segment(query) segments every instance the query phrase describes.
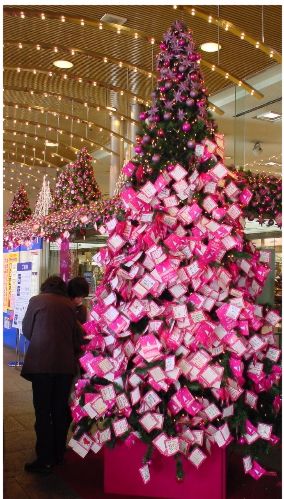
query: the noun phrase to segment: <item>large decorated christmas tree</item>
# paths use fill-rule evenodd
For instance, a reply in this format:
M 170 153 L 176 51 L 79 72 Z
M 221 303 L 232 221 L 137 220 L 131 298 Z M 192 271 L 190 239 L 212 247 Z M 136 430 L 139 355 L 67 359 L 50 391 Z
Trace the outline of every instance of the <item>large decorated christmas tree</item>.
M 6 218 L 8 223 L 12 224 L 26 220 L 32 214 L 27 193 L 23 185 L 20 185 L 17 191 L 14 196 L 13 200 L 9 209 L 7 213 Z
M 97 290 L 90 321 L 84 325 L 88 342 L 80 360 L 84 374 L 76 385 L 72 407 L 74 435 L 69 444 L 83 457 L 91 450 L 96 453 L 105 445 L 113 446 L 117 441 L 141 439 L 148 446 L 141 472 L 144 482 L 149 479 L 149 463 L 152 450 L 176 458 L 178 478 L 182 477 L 182 464 L 184 457 L 198 468 L 209 455 L 212 444 L 224 448 L 234 441 L 247 448 L 244 463 L 245 472 L 257 479 L 267 472 L 257 460 L 261 448 L 273 446 L 279 441 L 280 379 L 279 350 L 273 333 L 280 319 L 276 311 L 256 303 L 269 271 L 269 252 L 257 250 L 245 237 L 243 211 L 252 196 L 249 190 L 239 188 L 236 176 L 227 170 L 217 153 L 214 123 L 207 111 L 207 91 L 199 68 L 200 56 L 196 51 L 191 32 L 180 22 L 176 22 L 165 35 L 157 61 L 158 81 L 151 109 L 140 115 L 143 125 L 135 146 L 136 156 L 122 170 L 130 179 L 120 194 L 127 212 L 124 220 L 113 218 L 107 225 L 109 236 L 107 247 L 101 251 L 96 261 L 104 267 L 104 277 Z
M 54 195 L 54 207 L 57 211 L 62 208 L 66 209 L 78 205 L 88 204 L 101 198 L 101 193 L 95 178 L 92 162 L 92 158 L 88 153 L 86 148 L 84 148 L 78 153 L 77 160 L 73 163 L 67 165 L 57 178 Z

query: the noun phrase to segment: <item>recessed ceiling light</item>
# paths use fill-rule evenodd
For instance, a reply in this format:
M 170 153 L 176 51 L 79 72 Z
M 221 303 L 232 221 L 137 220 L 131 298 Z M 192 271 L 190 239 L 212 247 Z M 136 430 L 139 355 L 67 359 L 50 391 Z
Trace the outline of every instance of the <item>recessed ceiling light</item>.
M 103 15 L 100 20 L 104 22 L 117 24 L 119 25 L 123 25 L 126 23 L 127 19 L 128 18 L 121 17 L 119 16 L 106 13 L 106 14 Z
M 53 62 L 53 65 L 59 68 L 64 69 L 72 68 L 73 67 L 73 63 L 69 61 L 63 60 L 57 60 Z
M 204 43 L 200 45 L 201 50 L 205 51 L 206 52 L 215 52 L 221 49 L 222 48 L 220 44 L 213 42 L 207 42 L 209 43 Z
M 55 143 L 47 141 L 46 140 L 45 145 L 48 147 L 54 147 L 58 146 L 58 143 Z
M 264 113 L 256 116 L 256 119 L 267 121 L 277 121 L 281 120 L 282 116 L 280 114 L 269 111 L 269 112 Z

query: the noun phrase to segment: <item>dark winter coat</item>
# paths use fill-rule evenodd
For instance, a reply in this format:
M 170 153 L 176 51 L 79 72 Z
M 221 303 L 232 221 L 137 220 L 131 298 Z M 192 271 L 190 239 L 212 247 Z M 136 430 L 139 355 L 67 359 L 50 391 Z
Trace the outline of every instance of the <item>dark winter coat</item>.
M 81 304 L 82 305 L 76 306 L 76 314 L 77 320 L 81 323 L 79 324 L 84 324 L 87 320 L 87 308 L 85 305 Z
M 81 327 L 76 318 L 76 314 L 73 306 L 69 298 L 63 295 L 51 293 L 42 293 L 31 298 L 22 324 L 23 334 L 30 342 L 25 358 L 21 374 L 25 379 L 30 379 L 29 374 L 39 373 L 66 374 L 76 374 L 78 367 L 78 358 L 83 337 Z

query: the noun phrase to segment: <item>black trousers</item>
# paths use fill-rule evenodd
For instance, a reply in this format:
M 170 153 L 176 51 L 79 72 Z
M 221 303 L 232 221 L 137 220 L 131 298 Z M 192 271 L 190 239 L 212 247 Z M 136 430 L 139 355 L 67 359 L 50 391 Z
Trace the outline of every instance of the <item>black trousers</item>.
M 44 464 L 52 464 L 63 459 L 66 446 L 67 435 L 70 423 L 70 409 L 68 403 L 74 374 L 32 374 L 33 403 L 35 411 L 36 452 L 38 460 Z

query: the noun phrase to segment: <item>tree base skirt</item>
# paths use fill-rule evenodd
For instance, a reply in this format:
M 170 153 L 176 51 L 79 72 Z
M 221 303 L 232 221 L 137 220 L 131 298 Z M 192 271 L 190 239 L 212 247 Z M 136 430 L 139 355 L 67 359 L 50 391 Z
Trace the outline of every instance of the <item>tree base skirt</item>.
M 149 466 L 151 479 L 147 484 L 143 483 L 139 470 L 143 465 L 142 461 L 147 447 L 140 441 L 129 447 L 124 444 L 117 444 L 114 449 L 105 448 L 104 453 L 104 492 L 107 494 L 115 493 L 124 496 L 140 496 L 156 498 L 179 499 L 226 499 L 226 469 L 225 451 L 219 449 L 216 445 L 212 447 L 212 454 L 203 462 L 198 470 L 189 462 L 183 459 L 183 466 L 185 475 L 183 481 L 177 481 L 176 476 L 176 464 L 174 458 L 163 457 L 158 451 L 154 450 L 153 457 Z

